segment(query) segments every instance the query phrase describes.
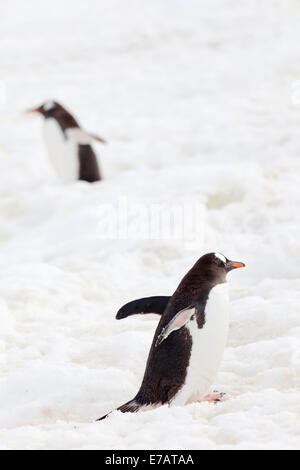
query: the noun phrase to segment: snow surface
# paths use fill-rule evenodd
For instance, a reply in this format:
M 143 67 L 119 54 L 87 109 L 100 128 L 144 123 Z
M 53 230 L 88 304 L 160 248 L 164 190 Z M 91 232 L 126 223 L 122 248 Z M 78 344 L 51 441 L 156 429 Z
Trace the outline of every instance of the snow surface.
M 237 0 L 126 0 L 52 0 L 48 2 L 11 0 L 0 4 L 1 31 L 0 142 L 0 321 L 0 448 L 5 449 L 71 448 L 230 449 L 300 448 L 300 134 L 300 8 L 298 0 L 241 2 Z M 218 251 L 235 260 L 245 262 L 248 268 L 230 273 L 231 319 L 228 345 L 214 388 L 228 393 L 228 400 L 216 406 L 204 403 L 180 407 L 165 407 L 138 414 L 113 413 L 109 419 L 95 424 L 94 419 L 133 397 L 140 384 L 157 319 L 154 315 L 117 321 L 113 316 L 122 304 L 139 296 L 171 294 L 192 264 L 206 251 Z M 89 131 L 98 133 L 110 143 L 106 146 L 97 145 L 105 181 L 91 185 L 81 182 L 63 186 L 57 179 L 48 161 L 42 139 L 40 118 L 27 116 L 23 111 L 48 99 L 57 99 L 70 108 Z M 203 204 L 199 238 L 190 241 L 137 238 L 108 239 L 105 235 L 105 210 L 117 208 L 121 201 L 145 207 L 164 203 L 164 210 L 188 200 L 191 205 Z M 132 212 L 130 217 L 139 227 L 147 222 L 147 213 L 139 218 Z

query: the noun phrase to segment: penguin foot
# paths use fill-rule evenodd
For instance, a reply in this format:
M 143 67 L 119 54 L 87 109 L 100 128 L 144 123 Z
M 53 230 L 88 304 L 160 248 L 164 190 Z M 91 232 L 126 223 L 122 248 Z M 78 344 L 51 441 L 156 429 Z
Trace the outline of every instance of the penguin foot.
M 222 399 L 226 394 L 227 393 L 213 391 L 215 392 L 214 393 L 205 395 L 199 400 L 197 400 L 198 403 L 205 402 L 217 404 L 217 403 L 222 401 Z

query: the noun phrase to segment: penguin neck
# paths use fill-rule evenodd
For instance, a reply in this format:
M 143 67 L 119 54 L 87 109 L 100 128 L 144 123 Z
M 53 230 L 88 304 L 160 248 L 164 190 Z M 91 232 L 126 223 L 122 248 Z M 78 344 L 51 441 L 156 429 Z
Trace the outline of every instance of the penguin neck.
M 186 275 L 182 280 L 179 287 L 181 286 L 187 288 L 190 286 L 199 291 L 197 292 L 205 291 L 209 291 L 217 285 L 226 283 L 226 273 L 221 271 L 217 272 L 210 269 L 204 269 L 196 264 L 194 266 Z
M 211 290 L 218 285 L 226 283 L 226 274 L 217 276 L 213 273 L 206 270 L 197 269 L 196 264 L 186 275 L 182 280 L 179 285 L 174 294 L 175 303 L 183 304 L 183 308 L 193 304 L 193 303 L 202 298 L 207 298 Z

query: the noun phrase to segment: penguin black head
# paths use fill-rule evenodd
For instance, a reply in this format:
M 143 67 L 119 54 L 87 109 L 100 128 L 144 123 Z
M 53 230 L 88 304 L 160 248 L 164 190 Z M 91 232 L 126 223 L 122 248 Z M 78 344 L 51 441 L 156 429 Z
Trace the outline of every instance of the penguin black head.
M 52 118 L 57 120 L 63 130 L 68 128 L 72 128 L 79 127 L 78 123 L 75 119 L 62 105 L 55 101 L 49 100 L 44 103 L 38 107 L 34 108 L 28 110 L 28 112 L 33 113 L 38 113 L 42 115 L 46 119 Z
M 240 268 L 245 266 L 245 264 L 241 262 L 232 261 L 226 258 L 223 254 L 216 252 L 212 253 L 208 253 L 204 255 L 200 258 L 196 264 L 197 268 L 201 273 L 201 275 L 207 279 L 215 283 L 221 283 L 225 282 L 227 273 L 234 269 Z
M 34 108 L 28 110 L 28 112 L 36 112 L 41 114 L 46 118 L 54 117 L 55 119 L 59 114 L 60 116 L 63 112 L 67 112 L 64 107 L 57 102 L 55 101 L 49 100 L 41 105 L 41 106 Z
M 28 112 L 31 113 L 38 113 L 42 114 L 45 118 L 53 117 L 57 114 L 62 112 L 62 110 L 67 111 L 60 104 L 55 101 L 51 101 L 49 100 L 44 103 L 36 108 L 29 109 Z

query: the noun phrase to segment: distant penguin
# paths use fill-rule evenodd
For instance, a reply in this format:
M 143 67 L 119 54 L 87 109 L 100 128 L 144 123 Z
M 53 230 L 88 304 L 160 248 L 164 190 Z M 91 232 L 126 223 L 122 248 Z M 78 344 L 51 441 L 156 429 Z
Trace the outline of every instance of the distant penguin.
M 29 109 L 28 112 L 34 112 L 39 113 L 45 118 L 44 123 L 44 136 L 49 156 L 53 166 L 60 179 L 64 182 L 69 182 L 79 180 L 83 180 L 91 183 L 97 181 L 101 180 L 99 166 L 95 152 L 91 146 L 91 142 L 94 140 L 105 143 L 103 139 L 93 134 L 88 133 L 83 130 L 73 116 L 61 105 L 54 101 L 49 101 L 36 108 Z
M 123 412 L 136 412 L 140 410 L 153 408 L 164 404 L 183 405 L 197 401 L 206 401 L 217 402 L 223 394 L 207 394 L 214 380 L 219 367 L 227 340 L 229 319 L 229 302 L 226 281 L 226 274 L 233 269 L 244 267 L 244 263 L 231 261 L 219 253 L 208 253 L 200 258 L 182 280 L 172 297 L 155 297 L 137 300 L 125 305 L 118 313 L 117 318 L 123 318 L 131 314 L 140 313 L 157 313 L 162 315 L 154 336 L 147 363 L 141 387 L 135 398 L 117 409 Z M 109 415 L 104 415 L 100 420 Z

